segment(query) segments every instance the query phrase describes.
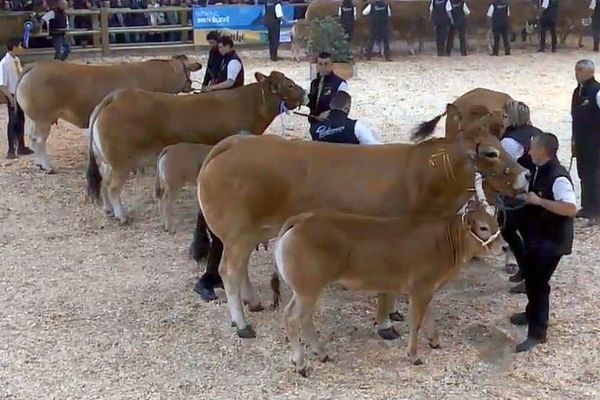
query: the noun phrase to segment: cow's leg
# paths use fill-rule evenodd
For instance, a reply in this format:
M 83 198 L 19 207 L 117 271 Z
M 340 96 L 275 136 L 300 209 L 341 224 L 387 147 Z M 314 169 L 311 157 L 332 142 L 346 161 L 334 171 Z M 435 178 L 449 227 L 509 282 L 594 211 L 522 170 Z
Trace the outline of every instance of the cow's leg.
M 297 299 L 296 303 L 300 310 L 300 322 L 302 331 L 308 341 L 312 351 L 318 358 L 322 362 L 326 362 L 330 360 L 325 348 L 324 344 L 320 341 L 319 336 L 315 327 L 313 318 L 315 310 L 316 303 L 318 300 L 318 292 L 316 296 L 303 296 Z
M 223 283 L 220 275 L 219 274 L 219 266 L 222 260 L 223 250 L 223 242 L 207 228 L 205 221 L 203 231 L 206 236 L 206 240 L 208 240 L 206 233 L 210 233 L 212 239 L 212 243 L 207 243 L 208 255 L 208 259 L 205 273 L 199 279 L 195 286 L 194 291 L 200 295 L 205 301 L 209 301 L 217 299 L 217 296 L 214 290 L 217 287 L 223 287 Z M 196 232 L 194 235 L 194 243 L 201 243 L 202 239 L 196 239 Z M 200 211 L 198 218 L 204 220 L 204 219 Z M 194 245 L 193 245 L 191 250 L 196 251 Z M 195 255 L 194 259 L 199 262 Z
M 427 328 L 428 336 L 428 340 L 429 346 L 433 349 L 440 349 L 441 347 L 440 345 L 439 332 L 437 328 L 435 309 L 432 305 L 426 312 L 425 319 L 427 320 L 428 330 Z
M 256 333 L 246 320 L 244 316 L 243 306 L 241 294 L 241 290 L 249 258 L 253 245 L 224 243 L 223 255 L 219 267 L 219 272 L 222 278 L 225 289 L 232 322 L 237 328 L 237 333 L 240 338 L 252 338 L 256 337 Z
M 174 225 L 172 219 L 172 206 L 173 202 L 175 202 L 177 194 L 177 190 L 171 190 L 171 187 L 167 184 L 165 187 L 161 197 L 159 199 L 159 206 L 164 226 L 166 231 L 174 235 L 175 231 Z
M 105 213 L 109 216 L 114 216 L 114 211 L 112 207 L 110 199 L 108 195 L 108 189 L 106 180 L 105 178 L 101 184 L 101 194 Z
M 34 152 L 34 163 L 42 170 L 50 174 L 54 172 L 46 153 L 46 143 L 50 133 L 51 127 L 51 123 L 32 122 L 34 125 L 31 134 L 32 145 Z
M 264 310 L 264 307 L 261 305 L 260 301 L 256 295 L 253 287 L 250 281 L 249 276 L 248 268 L 246 268 L 242 285 L 242 297 L 244 304 L 247 304 L 250 311 L 253 312 L 259 312 Z
M 400 336 L 395 329 L 391 320 L 390 319 L 390 315 L 394 312 L 395 302 L 395 295 L 388 293 L 378 293 L 377 302 L 377 310 L 376 314 L 377 330 L 379 336 L 386 340 L 394 340 Z
M 108 184 L 108 197 L 111 204 L 114 213 L 114 217 L 118 220 L 120 224 L 124 224 L 128 221 L 126 215 L 121 199 L 121 192 L 124 185 L 128 176 L 128 169 L 121 169 L 117 170 L 113 167 L 111 174 L 110 180 Z
M 300 340 L 300 315 L 297 303 L 297 297 L 295 293 L 292 298 L 284 310 L 284 318 L 287 337 L 291 347 L 291 361 L 294 367 L 294 371 L 305 377 L 307 376 L 307 369 L 304 363 L 304 356 Z
M 432 297 L 432 292 L 427 289 L 423 289 L 419 292 L 415 290 L 410 296 L 410 335 L 407 348 L 407 354 L 410 360 L 413 365 L 418 365 L 422 364 L 422 360 L 418 357 L 417 346 L 418 333 L 422 323 L 428 305 Z

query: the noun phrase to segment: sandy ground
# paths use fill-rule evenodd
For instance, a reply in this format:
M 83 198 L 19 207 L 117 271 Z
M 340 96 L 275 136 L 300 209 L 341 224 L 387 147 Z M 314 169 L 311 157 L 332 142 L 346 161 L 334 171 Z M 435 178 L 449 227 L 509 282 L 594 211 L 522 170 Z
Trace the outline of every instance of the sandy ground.
M 132 177 L 123 194 L 133 224 L 122 227 L 106 219 L 101 209 L 84 203 L 84 170 L 86 163 L 86 142 L 81 131 L 61 122 L 50 138 L 50 153 L 60 174 L 48 176 L 36 171 L 27 159 L 0 162 L 0 399 L 507 399 L 600 399 L 600 324 L 599 253 L 600 237 L 597 229 L 577 226 L 574 254 L 563 260 L 554 278 L 549 343 L 528 354 L 511 354 L 514 344 L 525 336 L 525 330 L 509 326 L 508 315 L 524 307 L 526 298 L 507 294 L 510 285 L 502 268 L 503 260 L 492 258 L 465 268 L 435 298 L 442 334 L 442 350 L 431 350 L 422 339 L 419 344 L 425 366 L 410 366 L 404 354 L 409 326 L 399 322 L 400 339 L 392 343 L 380 340 L 374 331 L 373 295 L 330 289 L 326 292 L 315 320 L 334 360 L 326 365 L 309 356 L 310 375 L 307 380 L 291 372 L 288 347 L 284 340 L 281 309 L 249 315 L 259 334 L 256 340 L 244 341 L 234 336 L 224 301 L 204 304 L 192 290 L 196 271 L 186 255 L 196 214 L 193 190 L 186 191 L 176 207 L 178 234 L 170 235 L 161 231 L 153 193 L 153 175 Z M 505 91 L 531 105 L 534 123 L 561 136 L 560 160 L 569 164 L 569 99 L 574 86 L 573 63 L 590 53 L 570 51 L 543 55 L 518 52 L 514 57 L 493 58 L 483 55 L 438 59 L 428 55 L 396 58 L 396 63 L 358 63 L 358 77 L 349 82 L 354 99 L 352 115 L 368 123 L 387 142 L 406 140 L 413 125 L 442 111 L 447 101 L 478 85 Z M 265 73 L 276 67 L 301 84 L 308 85 L 308 65 L 285 61 L 273 65 L 260 53 L 244 52 L 248 81 L 256 70 Z M 251 258 L 251 275 L 265 304 L 270 298 L 268 279 L 272 266 L 272 254 L 261 249 Z M 307 122 L 302 117 L 286 116 L 283 127 L 285 136 L 307 137 Z M 281 135 L 282 123 L 278 118 L 268 132 Z M 0 108 L 0 131 L 5 131 L 6 111 Z

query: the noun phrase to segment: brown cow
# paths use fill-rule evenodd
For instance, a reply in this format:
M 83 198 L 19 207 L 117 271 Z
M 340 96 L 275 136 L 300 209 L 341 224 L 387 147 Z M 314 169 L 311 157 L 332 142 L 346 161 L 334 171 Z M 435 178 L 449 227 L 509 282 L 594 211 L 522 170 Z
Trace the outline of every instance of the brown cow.
M 156 173 L 155 192 L 157 198 L 159 202 L 159 208 L 161 219 L 165 229 L 170 233 L 174 233 L 175 231 L 172 220 L 172 204 L 175 200 L 177 195 L 183 186 L 187 184 L 196 184 L 198 173 L 205 159 L 212 147 L 204 144 L 190 143 L 181 143 L 169 146 L 163 149 L 157 159 Z
M 38 62 L 27 68 L 17 87 L 17 100 L 28 118 L 33 123 L 32 132 L 33 147 L 35 152 L 35 163 L 45 171 L 52 172 L 52 166 L 46 154 L 46 142 L 51 130 L 51 125 L 62 118 L 80 128 L 88 128 L 89 119 L 94 109 L 106 95 L 117 89 L 124 88 L 138 88 L 155 92 L 177 93 L 192 91 L 190 73 L 203 67 L 197 63 L 191 63 L 186 56 L 180 55 L 168 60 L 157 60 L 109 65 L 90 65 L 69 63 L 52 60 Z
M 504 152 L 499 140 L 489 131 L 500 128 L 491 126 L 489 115 L 471 125 L 454 140 L 445 138 L 426 141 L 419 144 L 391 144 L 379 146 L 352 146 L 317 142 L 289 141 L 271 135 L 257 138 L 238 136 L 227 139 L 215 146 L 205 161 L 198 177 L 198 194 L 200 206 L 206 222 L 213 233 L 213 246 L 222 240 L 223 252 L 219 268 L 225 287 L 232 319 L 236 323 L 239 337 L 253 337 L 255 333 L 244 317 L 242 299 L 254 310 L 262 309 L 248 278 L 247 263 L 250 254 L 257 244 L 275 237 L 287 218 L 305 211 L 329 207 L 364 215 L 393 217 L 406 212 L 436 214 L 455 213 L 474 192 L 474 173 L 479 172 L 484 176 L 486 185 L 501 193 L 512 195 L 526 190 L 529 173 Z M 199 282 L 207 291 L 212 289 L 220 280 L 214 265 L 209 263 L 206 273 Z M 195 239 L 200 238 L 205 227 L 197 223 Z M 204 244 L 195 242 L 191 248 L 199 248 Z
M 442 117 L 446 116 L 445 136 L 449 138 L 455 137 L 458 133 L 460 129 L 460 124 L 470 124 L 477 120 L 487 113 L 492 113 L 495 121 L 504 127 L 505 119 L 505 108 L 507 101 L 512 99 L 508 94 L 483 88 L 476 88 L 466 93 L 458 98 L 452 103 L 453 107 L 447 107 L 445 112 L 441 114 L 429 121 L 422 123 L 413 134 L 413 138 L 432 134 L 437 124 Z M 499 129 L 495 131 L 498 138 L 502 137 L 505 129 Z
M 155 161 L 161 150 L 169 145 L 185 142 L 214 145 L 226 137 L 244 131 L 260 136 L 280 112 L 283 104 L 290 110 L 308 102 L 305 91 L 280 72 L 274 71 L 268 76 L 256 72 L 256 83 L 228 90 L 184 96 L 144 91 L 139 89 L 118 90 L 107 96 L 96 108 L 90 118 L 90 158 L 87 175 L 88 183 L 88 194 L 96 200 L 102 194 L 106 213 L 118 219 L 120 223 L 126 223 L 126 217 L 119 194 L 131 171 Z M 96 159 L 102 164 L 100 171 Z
M 329 358 L 323 344 L 319 339 L 313 320 L 316 304 L 325 286 L 335 282 L 354 290 L 375 291 L 379 293 L 377 316 L 378 328 L 394 329 L 387 316 L 393 309 L 394 294 L 400 292 L 410 295 L 410 336 L 407 347 L 407 353 L 413 365 L 423 364 L 417 353 L 418 333 L 429 304 L 437 290 L 456 274 L 459 268 L 476 255 L 484 255 L 493 246 L 496 254 L 501 251 L 500 229 L 495 216 L 487 213 L 483 207 L 470 205 L 457 215 L 449 217 L 434 217 L 409 214 L 395 218 L 370 217 L 330 210 L 308 212 L 289 218 L 282 227 L 275 250 L 276 269 L 281 277 L 291 288 L 293 295 L 284 313 L 287 336 L 292 349 L 291 358 L 295 371 L 306 377 L 307 372 L 300 340 L 300 325 L 314 352 L 323 363 Z M 439 336 L 432 318 L 433 325 L 429 343 L 432 348 L 439 348 Z M 278 284 L 273 288 L 278 291 Z

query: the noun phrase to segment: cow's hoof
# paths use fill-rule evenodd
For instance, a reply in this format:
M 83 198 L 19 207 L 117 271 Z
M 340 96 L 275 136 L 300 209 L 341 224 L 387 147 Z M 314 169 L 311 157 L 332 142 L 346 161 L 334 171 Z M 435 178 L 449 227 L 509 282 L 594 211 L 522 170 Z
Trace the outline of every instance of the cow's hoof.
M 262 303 L 258 303 L 257 305 L 248 305 L 250 306 L 248 308 L 250 312 L 260 312 L 264 311 L 264 307 L 260 304 Z
M 391 328 L 383 329 L 378 329 L 378 333 L 381 338 L 385 340 L 394 340 L 399 338 L 400 336 L 397 332 L 394 327 L 389 327 Z
M 435 350 L 441 349 L 441 346 L 438 340 L 438 342 L 433 341 L 429 341 L 429 345 L 431 349 L 437 349 Z
M 104 211 L 106 216 L 110 218 L 114 217 L 114 214 L 113 210 L 111 210 L 105 209 Z
M 392 321 L 397 322 L 402 322 L 405 320 L 404 316 L 397 311 L 395 311 L 389 315 L 389 319 Z
M 416 359 L 411 361 L 412 365 L 417 366 L 422 365 L 424 364 L 422 360 L 420 358 L 416 358 Z
M 331 359 L 328 354 L 318 355 L 317 353 L 317 356 L 320 362 L 325 363 L 331 361 Z
M 218 297 L 215 292 L 213 287 L 209 287 L 203 286 L 201 282 L 198 282 L 195 286 L 193 290 L 205 301 L 208 302 L 216 300 Z
M 238 329 L 237 332 L 238 337 L 246 339 L 249 339 L 256 338 L 256 333 L 252 327 L 251 325 L 247 325 L 244 329 Z

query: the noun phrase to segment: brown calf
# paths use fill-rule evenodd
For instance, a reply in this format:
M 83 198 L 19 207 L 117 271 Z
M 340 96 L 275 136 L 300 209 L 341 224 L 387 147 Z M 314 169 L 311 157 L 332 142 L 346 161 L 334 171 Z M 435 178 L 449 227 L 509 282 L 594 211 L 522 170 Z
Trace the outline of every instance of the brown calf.
M 424 316 L 435 291 L 455 275 L 458 269 L 475 255 L 487 252 L 490 244 L 494 244 L 496 252 L 501 251 L 500 231 L 495 217 L 487 213 L 483 207 L 475 207 L 448 218 L 415 216 L 409 215 L 391 219 L 362 216 L 330 210 L 309 212 L 291 218 L 283 225 L 275 251 L 276 266 L 279 273 L 292 290 L 294 295 L 284 311 L 287 334 L 292 350 L 291 360 L 296 371 L 306 377 L 306 368 L 299 333 L 300 325 L 314 352 L 323 363 L 328 357 L 323 345 L 319 340 L 313 321 L 316 303 L 324 287 L 333 282 L 338 282 L 351 289 L 379 292 L 377 318 L 379 329 L 392 327 L 387 315 L 392 311 L 394 294 L 400 292 L 408 294 L 410 298 L 410 337 L 408 341 L 407 352 L 411 362 L 416 365 L 423 363 L 417 355 L 417 336 Z M 433 322 L 433 329 L 430 333 L 430 347 L 439 348 L 438 332 Z
M 172 219 L 172 205 L 182 187 L 187 184 L 196 185 L 198 173 L 206 157 L 212 148 L 212 146 L 203 144 L 191 143 L 180 143 L 178 144 L 165 147 L 160 154 L 157 160 L 155 190 L 156 196 L 159 202 L 159 208 L 162 222 L 166 230 L 171 233 L 175 232 Z

